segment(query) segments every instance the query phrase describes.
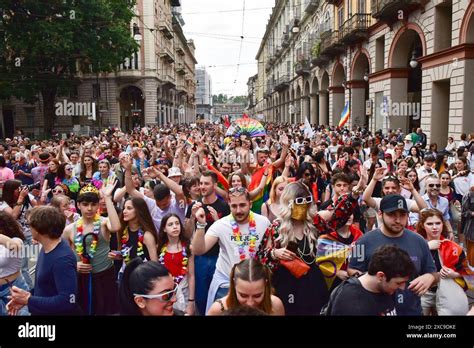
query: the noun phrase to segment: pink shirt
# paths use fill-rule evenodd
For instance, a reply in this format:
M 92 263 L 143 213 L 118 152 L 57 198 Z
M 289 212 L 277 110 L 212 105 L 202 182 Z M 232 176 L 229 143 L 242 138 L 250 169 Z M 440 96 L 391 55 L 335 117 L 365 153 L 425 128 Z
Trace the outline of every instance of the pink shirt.
M 0 170 L 0 183 L 3 183 L 8 180 L 13 180 L 15 179 L 13 171 L 9 168 L 5 167 L 1 169 Z

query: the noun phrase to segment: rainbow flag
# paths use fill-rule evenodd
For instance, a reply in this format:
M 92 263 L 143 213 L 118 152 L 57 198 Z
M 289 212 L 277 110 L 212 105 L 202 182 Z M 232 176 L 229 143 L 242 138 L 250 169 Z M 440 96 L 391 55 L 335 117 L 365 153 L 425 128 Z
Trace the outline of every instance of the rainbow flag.
M 208 158 L 205 158 L 207 169 L 217 174 L 218 180 L 218 185 L 220 188 L 225 190 L 228 191 L 230 186 L 227 179 L 226 179 L 222 173 L 213 166 L 210 163 L 210 162 Z
M 268 167 L 268 175 L 266 183 L 264 188 L 259 194 L 253 201 L 251 210 L 257 214 L 261 214 L 261 208 L 264 203 L 269 199 L 272 182 L 274 169 L 274 165 L 268 165 L 258 170 L 252 175 L 251 182 L 248 188 L 249 192 L 255 189 L 259 186 L 265 171 Z
M 194 147 L 195 143 L 194 145 L 194 141 L 192 137 L 189 137 L 186 141 L 185 145 L 189 147 Z
M 338 127 L 340 128 L 344 127 L 345 124 L 349 121 L 350 117 L 350 108 L 349 103 L 350 102 L 346 103 L 345 107 L 341 115 L 341 118 Z

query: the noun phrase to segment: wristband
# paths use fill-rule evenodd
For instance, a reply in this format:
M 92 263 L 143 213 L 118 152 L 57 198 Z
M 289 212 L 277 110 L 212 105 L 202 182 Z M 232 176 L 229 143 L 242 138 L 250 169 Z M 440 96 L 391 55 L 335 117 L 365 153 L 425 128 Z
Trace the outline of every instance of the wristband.
M 197 229 L 205 229 L 207 227 L 207 223 L 199 223 L 199 221 L 196 225 Z

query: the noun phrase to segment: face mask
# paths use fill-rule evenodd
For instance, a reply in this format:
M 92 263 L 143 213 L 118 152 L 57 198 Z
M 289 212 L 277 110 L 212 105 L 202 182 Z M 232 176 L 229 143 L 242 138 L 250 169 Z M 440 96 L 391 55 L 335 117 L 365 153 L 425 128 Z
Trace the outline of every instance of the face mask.
M 306 204 L 298 205 L 294 204 L 292 208 L 292 213 L 291 218 L 297 221 L 305 221 L 307 216 L 308 209 L 308 205 Z

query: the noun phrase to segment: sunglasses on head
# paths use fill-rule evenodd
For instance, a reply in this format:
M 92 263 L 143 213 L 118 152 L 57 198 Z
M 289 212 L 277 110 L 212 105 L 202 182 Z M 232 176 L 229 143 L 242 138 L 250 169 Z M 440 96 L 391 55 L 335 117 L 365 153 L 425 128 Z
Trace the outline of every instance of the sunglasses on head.
M 232 195 L 239 196 L 248 192 L 246 188 L 244 187 L 239 187 L 237 188 L 233 188 L 229 189 L 229 194 Z
M 309 204 L 313 202 L 313 200 L 312 196 L 307 196 L 309 197 L 299 197 L 294 199 L 294 203 L 298 205 Z
M 53 189 L 52 192 L 56 194 L 57 193 L 63 193 L 65 192 L 61 189 Z
M 441 184 L 428 184 L 428 187 L 432 188 L 437 187 L 435 188 L 440 188 L 441 186 Z
M 134 294 L 134 296 L 137 296 L 142 297 L 148 299 L 158 299 L 161 303 L 166 303 L 172 300 L 176 295 L 178 289 L 178 285 L 176 283 L 174 287 L 172 290 L 165 290 L 166 292 L 160 294 L 154 295 L 152 295 Z

